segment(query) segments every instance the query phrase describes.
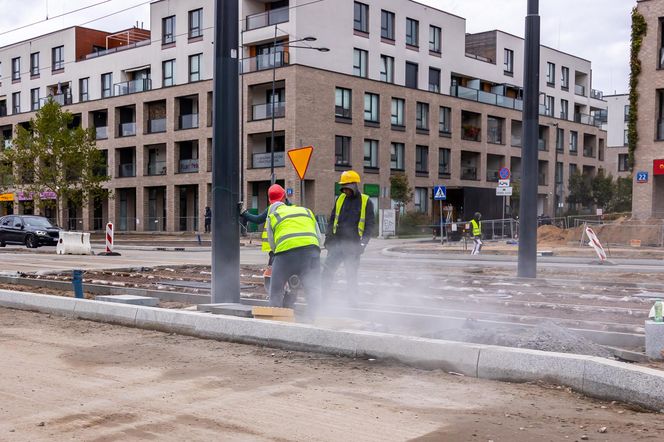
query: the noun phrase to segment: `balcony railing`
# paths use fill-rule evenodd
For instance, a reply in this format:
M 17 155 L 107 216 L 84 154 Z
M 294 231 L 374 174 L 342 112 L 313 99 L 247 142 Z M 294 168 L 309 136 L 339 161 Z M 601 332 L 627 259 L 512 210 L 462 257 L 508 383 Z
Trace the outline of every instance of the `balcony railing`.
M 98 57 L 117 52 L 135 48 L 138 47 L 148 45 L 152 42 L 149 38 L 148 39 L 116 47 L 98 51 L 85 55 L 85 60 Z
M 594 157 L 594 149 L 595 148 L 586 146 L 583 150 L 583 156 L 586 157 Z
M 147 168 L 147 176 L 153 176 L 166 175 L 167 169 L 166 161 L 155 161 L 153 162 L 149 162 Z
M 166 118 L 159 118 L 161 119 L 156 119 L 148 120 L 148 133 L 156 133 L 165 132 L 166 130 Z
M 271 152 L 266 153 L 254 153 L 252 156 L 252 168 L 256 169 L 263 168 L 271 168 Z M 274 167 L 285 167 L 285 152 L 274 152 Z
M 179 161 L 179 173 L 195 173 L 199 171 L 199 159 L 183 159 Z
M 591 90 L 591 98 L 599 100 L 603 100 L 603 92 L 598 90 L 592 89 Z
M 591 115 L 584 114 L 580 113 L 575 113 L 574 116 L 574 121 L 578 123 L 589 125 L 597 127 L 601 127 L 602 122 L 601 118 L 597 118 Z
M 252 121 L 268 119 L 272 118 L 272 103 L 268 103 L 264 104 L 252 105 Z M 285 115 L 285 102 L 274 102 L 274 118 L 283 118 Z
M 469 125 L 462 125 L 462 139 L 467 140 L 480 142 L 481 138 L 481 129 L 479 126 Z
M 186 114 L 180 115 L 179 120 L 179 129 L 190 129 L 199 127 L 198 114 Z
M 254 14 L 246 16 L 245 23 L 246 21 L 245 28 L 247 31 L 290 21 L 289 20 L 289 7 L 283 7 L 261 13 Z
M 586 96 L 586 94 L 585 90 L 586 90 L 585 86 L 576 84 L 578 85 L 575 85 L 575 94 L 578 95 L 582 96 Z
M 499 180 L 499 170 L 497 169 L 487 169 L 486 174 L 486 180 L 490 182 L 498 182 Z
M 664 120 L 658 120 L 657 123 L 657 140 L 664 140 Z
M 539 173 L 538 176 L 538 185 L 542 186 L 546 186 L 547 184 L 547 175 L 544 173 Z
M 121 137 L 132 136 L 136 135 L 136 122 L 126 122 L 128 123 L 123 123 L 119 124 L 119 129 L 118 136 Z
M 456 85 L 450 87 L 450 95 L 461 98 L 484 103 L 517 110 L 523 110 L 523 102 L 520 100 L 501 95 Z
M 103 127 L 96 127 L 95 130 L 96 138 L 97 140 L 102 139 L 107 139 L 108 137 L 108 131 L 106 126 L 101 126 Z
M 62 106 L 69 105 L 73 103 L 72 95 L 68 93 L 60 93 L 62 94 L 50 95 L 44 98 L 40 99 L 40 108 L 51 99 Z
M 114 86 L 115 96 L 125 95 L 140 92 L 151 90 L 151 81 L 148 77 L 144 79 L 133 80 L 115 84 Z
M 488 131 L 487 138 L 488 143 L 497 144 L 502 144 L 503 142 L 503 137 L 502 130 L 500 129 L 494 129 L 490 128 Z
M 253 72 L 286 66 L 289 64 L 289 52 L 277 52 L 275 53 L 266 54 L 256 55 L 258 56 L 243 59 L 241 65 L 241 73 L 246 73 Z
M 125 164 L 120 164 L 118 170 L 118 177 L 134 177 L 136 176 L 135 169 L 135 164 L 133 163 L 127 163 Z
M 475 167 L 462 167 L 461 170 L 461 179 L 464 180 L 477 180 L 477 168 Z

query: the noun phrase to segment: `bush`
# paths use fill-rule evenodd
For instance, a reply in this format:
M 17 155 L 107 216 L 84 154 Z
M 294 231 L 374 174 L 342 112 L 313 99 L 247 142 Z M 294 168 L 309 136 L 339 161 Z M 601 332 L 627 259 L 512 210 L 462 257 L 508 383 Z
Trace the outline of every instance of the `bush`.
M 431 233 L 431 227 L 430 229 L 431 222 L 429 214 L 413 211 L 400 216 L 398 220 L 398 228 L 397 234 L 401 236 L 404 235 L 410 235 L 427 234 Z

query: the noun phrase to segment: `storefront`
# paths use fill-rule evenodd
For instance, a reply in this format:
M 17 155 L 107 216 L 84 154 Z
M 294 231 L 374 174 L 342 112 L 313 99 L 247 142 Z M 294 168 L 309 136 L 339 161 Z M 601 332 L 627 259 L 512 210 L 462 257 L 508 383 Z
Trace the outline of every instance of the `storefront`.
M 10 215 L 14 213 L 14 193 L 0 193 L 0 216 Z

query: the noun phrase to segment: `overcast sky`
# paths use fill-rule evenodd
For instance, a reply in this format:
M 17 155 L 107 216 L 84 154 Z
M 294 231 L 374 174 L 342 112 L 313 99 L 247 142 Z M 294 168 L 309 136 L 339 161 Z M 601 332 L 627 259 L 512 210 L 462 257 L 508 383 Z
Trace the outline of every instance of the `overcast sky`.
M 540 0 L 540 11 L 542 22 L 541 44 L 591 60 L 593 68 L 593 88 L 601 90 L 606 94 L 627 92 L 630 24 L 630 11 L 636 0 Z M 112 31 L 130 27 L 138 21 L 149 27 L 149 5 L 147 0 L 0 0 L 0 46 L 23 40 L 72 25 L 79 25 L 135 5 L 141 5 L 126 11 L 86 24 L 86 26 Z M 524 22 L 527 0 L 419 0 L 424 3 L 466 18 L 467 32 L 476 32 L 494 29 L 499 29 L 522 37 L 524 33 Z M 60 14 L 97 3 L 101 4 L 82 11 L 59 18 L 53 18 Z M 12 32 L 7 32 L 17 27 L 44 20 L 48 15 L 49 21 Z

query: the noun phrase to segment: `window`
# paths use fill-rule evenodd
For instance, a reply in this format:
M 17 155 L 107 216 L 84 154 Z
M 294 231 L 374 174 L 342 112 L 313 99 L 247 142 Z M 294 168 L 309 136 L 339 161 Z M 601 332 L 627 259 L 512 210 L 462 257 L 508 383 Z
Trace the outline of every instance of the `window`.
M 169 16 L 171 17 L 166 17 L 162 19 L 162 44 L 165 45 L 175 43 L 175 16 Z
M 564 129 L 558 128 L 556 130 L 556 150 L 561 153 L 564 152 Z
M 368 51 L 355 48 L 354 50 L 353 65 L 353 75 L 363 77 L 367 77 L 367 67 Z
M 350 166 L 350 154 L 351 138 L 346 136 L 335 136 L 335 166 Z
M 366 122 L 379 123 L 379 95 L 371 93 L 365 93 L 364 108 L 364 119 Z
M 419 22 L 416 20 L 407 17 L 406 22 L 406 44 L 415 47 L 419 47 L 419 40 L 418 36 L 419 28 Z
M 442 107 L 442 105 L 439 109 L 439 133 L 448 135 L 451 134 L 451 108 L 447 107 Z
M 381 55 L 381 63 L 380 80 L 386 82 L 390 83 L 394 83 L 394 58 L 386 55 Z
M 12 114 L 16 114 L 20 113 L 21 108 L 20 101 L 20 92 L 14 92 L 16 93 L 12 93 Z
M 491 116 L 487 116 L 487 142 L 494 144 L 503 144 L 503 133 L 504 119 Z
M 381 38 L 394 41 L 395 37 L 394 29 L 395 27 L 395 14 L 392 12 L 384 10 L 381 10 Z
M 624 131 L 624 146 L 627 146 L 629 141 L 628 135 L 628 131 L 626 128 Z
M 59 46 L 52 49 L 52 71 L 56 71 L 64 69 L 64 46 Z
M 564 164 L 561 162 L 556 162 L 555 177 L 555 183 L 558 184 L 562 184 L 563 182 L 563 170 Z
M 560 118 L 566 120 L 568 119 L 568 116 L 569 104 L 568 100 L 562 99 L 561 100 L 561 109 Z
M 416 211 L 422 213 L 428 213 L 428 203 L 429 189 L 425 187 L 416 187 L 414 194 L 414 203 Z
M 200 72 L 201 68 L 201 62 L 202 54 L 196 54 L 189 57 L 189 82 L 193 82 L 201 80 Z
M 15 57 L 17 58 L 13 58 L 11 63 L 12 65 L 12 79 L 13 81 L 17 81 L 21 79 L 20 68 L 20 57 Z
M 555 97 L 546 95 L 545 100 L 545 115 L 553 117 L 554 113 Z
M 555 86 L 555 64 L 548 61 L 547 66 L 547 85 L 550 86 Z
M 438 54 L 442 53 L 441 52 L 441 34 L 442 36 L 441 28 L 431 25 L 430 24 L 429 41 L 429 51 Z
M 101 79 L 102 98 L 111 97 L 112 95 L 112 73 L 105 73 L 107 74 L 102 74 Z
M 439 156 L 438 169 L 439 177 L 450 177 L 450 162 L 451 150 L 446 148 L 439 148 Z
M 439 69 L 430 67 L 429 70 L 429 91 L 437 93 L 441 92 L 440 91 L 440 82 L 441 72 Z
M 89 99 L 89 78 L 81 78 L 83 79 L 79 79 L 79 101 L 81 102 L 88 101 Z
M 562 66 L 561 69 L 561 87 L 566 90 L 570 89 L 569 88 L 569 68 L 567 67 Z
M 31 99 L 31 110 L 34 111 L 38 110 L 40 106 L 39 107 L 40 102 L 39 93 L 39 88 L 33 88 L 35 89 L 31 89 L 30 93 Z
M 358 2 L 354 2 L 354 30 L 364 33 L 369 33 L 369 17 L 368 19 L 369 11 L 369 5 Z
M 657 112 L 656 119 L 657 117 L 656 126 L 657 129 L 656 134 L 656 140 L 664 140 L 664 90 L 659 88 L 656 92 L 656 100 Z
M 410 62 L 406 62 L 406 81 L 405 86 L 407 87 L 416 89 L 418 86 L 418 64 Z
M 352 117 L 351 108 L 351 102 L 352 92 L 350 89 L 340 88 L 336 88 L 335 97 L 335 117 L 345 118 L 349 119 Z
M 378 147 L 379 143 L 378 140 L 364 139 L 364 167 L 367 168 L 377 169 L 379 167 L 378 162 Z
M 416 129 L 429 131 L 429 104 L 425 103 L 417 102 L 416 105 Z
M 175 83 L 175 60 L 174 59 L 170 60 L 162 62 L 163 82 L 163 87 L 173 86 Z
M 405 169 L 404 164 L 404 157 L 405 145 L 402 143 L 391 143 L 390 160 L 390 166 L 391 170 L 403 171 Z
M 40 74 L 39 61 L 39 52 L 35 52 L 37 53 L 32 53 L 30 56 L 30 75 L 34 77 L 34 76 L 38 76 Z
M 576 174 L 578 169 L 577 164 L 571 163 L 569 165 L 569 174 L 570 178 L 571 176 Z
M 624 121 L 628 121 L 629 119 L 629 105 L 625 105 L 624 108 Z
M 504 52 L 504 73 L 510 75 L 512 75 L 514 71 L 513 72 L 514 66 L 514 51 L 510 49 L 505 49 Z
M 395 126 L 404 126 L 404 114 L 405 100 L 398 98 L 392 98 L 391 107 L 391 124 Z
M 428 174 L 428 146 L 422 146 L 418 145 L 416 148 L 416 173 L 423 174 Z
M 618 171 L 621 172 L 625 172 L 629 170 L 628 159 L 628 154 L 619 154 L 618 157 Z
M 188 33 L 190 39 L 196 38 L 202 36 L 202 12 L 204 11 L 200 8 L 195 10 L 189 11 L 189 35 Z
M 578 133 L 575 131 L 570 131 L 570 141 L 569 150 L 570 154 L 576 154 L 578 150 Z

